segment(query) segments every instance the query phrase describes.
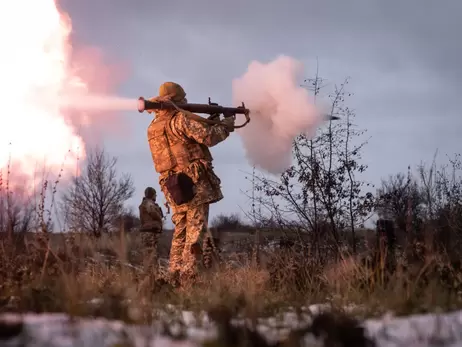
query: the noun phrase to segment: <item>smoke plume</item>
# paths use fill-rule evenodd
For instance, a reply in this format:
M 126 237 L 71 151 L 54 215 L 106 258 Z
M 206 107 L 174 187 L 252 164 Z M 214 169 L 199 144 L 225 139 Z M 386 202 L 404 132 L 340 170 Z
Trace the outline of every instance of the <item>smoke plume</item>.
M 251 164 L 272 174 L 280 174 L 292 164 L 292 144 L 294 139 L 301 134 L 313 136 L 318 126 L 322 120 L 319 112 L 311 101 L 308 91 L 299 85 L 299 81 L 303 73 L 303 65 L 298 61 L 286 56 L 281 56 L 273 61 L 266 64 L 255 61 L 251 62 L 246 73 L 240 78 L 233 80 L 233 103 L 239 105 L 242 101 L 250 111 L 251 122 L 242 129 L 237 130 L 241 136 L 246 152 L 247 157 Z
M 58 8 L 55 0 L 12 0 L 0 2 L 0 42 L 4 50 L 0 58 L 0 83 L 2 111 L 0 117 L 2 124 L 0 128 L 0 179 L 9 180 L 11 186 L 23 186 L 27 183 L 34 188 L 39 185 L 36 179 L 38 172 L 49 172 L 65 181 L 79 172 L 79 163 L 85 159 L 87 142 L 82 130 L 98 128 L 106 130 L 113 129 L 115 124 L 120 124 L 120 119 L 114 120 L 115 110 L 128 109 L 128 101 L 120 100 L 110 100 L 113 108 L 102 107 L 103 97 L 88 98 L 88 94 L 106 95 L 113 91 L 121 81 L 120 68 L 109 64 L 98 49 L 85 47 L 74 48 L 71 41 L 72 24 L 69 15 Z M 136 101 L 132 101 L 133 109 L 136 109 Z
M 71 93 L 73 94 L 62 95 L 57 102 L 59 103 L 60 107 L 66 110 L 84 111 L 93 112 L 120 111 L 133 111 L 137 110 L 137 105 L 138 99 L 119 97 L 117 96 L 101 95 L 82 93 Z M 42 98 L 42 104 L 44 101 Z

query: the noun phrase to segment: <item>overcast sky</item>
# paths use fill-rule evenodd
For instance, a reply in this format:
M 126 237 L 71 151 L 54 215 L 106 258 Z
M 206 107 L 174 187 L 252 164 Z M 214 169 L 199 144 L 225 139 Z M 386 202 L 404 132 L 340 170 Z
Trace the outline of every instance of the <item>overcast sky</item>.
M 390 174 L 406 170 L 408 165 L 414 166 L 422 160 L 429 163 L 438 148 L 441 157 L 461 151 L 462 120 L 459 102 L 462 96 L 462 0 L 386 0 L 302 0 L 283 1 L 263 0 L 184 0 L 180 1 L 124 0 L 62 0 L 61 4 L 72 18 L 75 43 L 98 46 L 111 60 L 123 62 L 131 69 L 119 91 L 121 95 L 132 97 L 156 95 L 159 85 L 165 81 L 174 81 L 183 85 L 191 102 L 206 102 L 209 95 L 216 103 L 231 104 L 231 80 L 242 75 L 252 60 L 267 62 L 284 53 L 304 62 L 307 76 L 313 78 L 319 58 L 320 75 L 332 85 L 351 75 L 349 90 L 356 94 L 348 100 L 348 105 L 357 111 L 356 124 L 367 131 L 371 139 L 364 151 L 364 161 L 370 166 L 366 177 L 375 184 Z M 146 130 L 152 118 L 135 110 L 124 115 L 131 134 L 118 141 L 114 135 L 103 138 L 109 151 L 119 157 L 120 168 L 133 175 L 137 190 L 132 203 L 136 208 L 147 185 L 157 187 L 158 177 L 154 169 L 146 138 Z M 230 139 L 212 149 L 216 171 L 222 180 L 225 199 L 211 207 L 211 219 L 219 213 L 238 212 L 248 204 L 247 199 L 235 186 L 250 189 L 242 171 L 250 172 L 238 134 L 232 134 Z

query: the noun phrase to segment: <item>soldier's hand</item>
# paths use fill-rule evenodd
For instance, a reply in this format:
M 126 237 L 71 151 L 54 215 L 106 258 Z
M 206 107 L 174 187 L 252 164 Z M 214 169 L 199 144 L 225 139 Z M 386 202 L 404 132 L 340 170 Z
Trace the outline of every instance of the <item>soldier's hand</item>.
M 219 120 L 220 114 L 218 113 L 214 114 L 213 114 L 208 117 L 208 119 L 213 120 L 218 118 Z
M 233 132 L 234 130 L 235 121 L 235 117 L 227 117 L 222 120 L 223 125 L 225 125 L 229 132 Z

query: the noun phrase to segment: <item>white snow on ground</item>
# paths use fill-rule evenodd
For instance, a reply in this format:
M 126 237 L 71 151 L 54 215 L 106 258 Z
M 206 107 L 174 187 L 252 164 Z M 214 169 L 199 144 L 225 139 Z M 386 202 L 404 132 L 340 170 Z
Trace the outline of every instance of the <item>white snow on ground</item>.
M 2 340 L 0 335 L 0 346 L 23 347 L 65 347 L 69 346 L 110 347 L 147 347 L 151 346 L 162 347 L 174 346 L 179 347 L 188 347 L 199 346 L 202 341 L 215 336 L 216 332 L 214 327 L 204 312 L 199 314 L 183 310 L 180 315 L 180 320 L 187 328 L 188 340 L 184 341 L 175 340 L 161 335 L 160 323 L 149 326 L 130 326 L 118 321 L 109 321 L 102 319 L 78 318 L 72 319 L 64 314 L 27 314 L 23 315 L 11 314 L 0 315 L 0 323 L 23 321 L 25 326 L 21 334 L 6 340 Z M 375 342 L 377 347 L 388 346 L 403 346 L 407 347 L 416 346 L 462 346 L 462 310 L 453 313 L 439 314 L 418 315 L 402 318 L 387 316 L 380 319 L 374 319 L 366 320 L 363 324 L 369 337 Z M 310 324 L 312 315 L 328 307 L 310 306 L 301 314 L 289 312 L 273 317 L 259 319 L 258 330 L 271 340 L 284 336 L 292 329 Z M 321 345 L 320 341 L 316 341 L 312 335 L 307 335 L 304 340 L 305 346 Z M 245 320 L 235 320 L 233 324 L 245 324 Z M 164 318 L 168 320 L 173 318 L 166 314 Z M 172 320 L 171 327 L 176 324 Z

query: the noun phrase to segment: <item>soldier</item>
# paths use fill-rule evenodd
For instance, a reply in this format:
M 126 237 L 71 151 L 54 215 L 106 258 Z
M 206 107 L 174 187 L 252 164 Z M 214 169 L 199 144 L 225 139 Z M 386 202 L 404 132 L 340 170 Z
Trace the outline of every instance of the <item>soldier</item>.
M 158 99 L 169 100 L 179 107 L 176 111 L 162 110 L 156 111 L 156 117 L 148 128 L 148 139 L 155 168 L 160 175 L 159 180 L 160 187 L 172 209 L 172 221 L 175 227 L 170 253 L 169 272 L 173 280 L 179 275 L 180 280 L 189 280 L 195 278 L 202 255 L 202 250 L 208 225 L 209 205 L 222 199 L 221 182 L 214 172 L 212 164 L 212 156 L 208 148 L 213 146 L 225 140 L 234 129 L 234 117 L 227 118 L 218 124 L 210 125 L 195 119 L 181 109 L 181 103 L 187 102 L 185 90 L 178 84 L 171 82 L 166 82 L 160 86 Z
M 141 222 L 140 231 L 143 245 L 145 248 L 146 254 L 149 254 L 153 258 L 148 260 L 153 263 L 156 267 L 157 263 L 157 248 L 158 240 L 163 228 L 163 213 L 161 208 L 156 202 L 156 196 L 157 194 L 155 189 L 151 187 L 147 187 L 145 190 L 142 202 L 139 206 L 140 222 Z

